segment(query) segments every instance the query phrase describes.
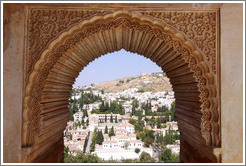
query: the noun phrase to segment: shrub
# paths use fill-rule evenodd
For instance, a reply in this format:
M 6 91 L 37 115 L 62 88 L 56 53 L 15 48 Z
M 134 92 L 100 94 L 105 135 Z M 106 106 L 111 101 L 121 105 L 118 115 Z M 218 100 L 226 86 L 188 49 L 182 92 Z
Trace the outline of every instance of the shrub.
M 139 147 L 138 149 L 137 147 L 135 150 L 135 154 L 136 152 L 138 154 L 140 151 Z

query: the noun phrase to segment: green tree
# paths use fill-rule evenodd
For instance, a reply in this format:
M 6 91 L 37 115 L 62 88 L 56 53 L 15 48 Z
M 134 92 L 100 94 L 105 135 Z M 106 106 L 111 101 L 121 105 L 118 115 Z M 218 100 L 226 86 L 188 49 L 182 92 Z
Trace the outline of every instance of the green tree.
M 68 146 L 64 146 L 64 156 L 65 158 L 68 154 L 69 150 Z
M 113 118 L 112 113 L 110 117 L 110 122 L 113 123 Z
M 135 150 L 135 154 L 136 152 L 138 154 L 140 151 L 139 147 L 138 149 L 137 147 Z
M 104 140 L 104 138 L 101 130 L 97 132 L 96 143 L 100 145 L 101 145 Z
M 140 139 L 140 136 L 141 132 L 139 131 L 137 131 L 136 136 L 137 139 Z
M 159 116 L 157 119 L 157 128 L 160 129 L 161 127 L 161 121 Z
M 115 123 L 118 123 L 117 116 L 116 114 L 115 119 Z
M 175 141 L 176 140 L 180 140 L 180 134 L 177 134 L 180 132 L 176 131 L 173 137 Z
M 152 143 L 153 145 L 154 139 L 149 136 L 147 136 L 143 141 L 145 144 L 145 146 L 149 147 Z
M 134 124 L 135 132 L 139 131 L 142 131 L 143 130 L 142 126 L 137 123 Z
M 148 136 L 154 139 L 155 139 L 155 135 L 153 134 L 156 133 L 152 130 L 148 130 L 147 135 Z
M 98 157 L 98 156 L 94 154 L 90 154 L 81 152 L 77 152 L 76 156 L 71 155 L 67 155 L 65 156 L 64 154 L 64 163 L 100 163 L 104 162 L 103 160 Z
M 105 113 L 105 124 L 107 121 L 107 117 Z
M 175 119 L 174 120 L 175 107 L 175 103 L 174 101 L 171 105 L 171 110 L 170 108 L 171 116 L 171 120 L 174 121 Z
M 73 112 L 73 110 L 71 109 L 69 109 L 69 119 L 70 121 L 74 121 Z
M 179 155 L 172 154 L 170 149 L 164 149 L 159 157 L 159 161 L 162 162 L 179 162 Z
M 91 138 L 92 143 L 90 151 L 93 152 L 95 149 L 96 140 L 97 136 L 97 128 L 95 128 L 93 133 L 92 140 Z
M 138 124 L 141 124 L 142 118 L 142 116 L 140 114 L 138 117 Z
M 112 126 L 111 131 L 110 129 L 109 133 L 110 138 L 111 136 L 115 136 L 114 127 Z
M 86 123 L 87 126 L 89 126 L 89 118 L 87 118 Z
M 105 131 L 105 132 L 103 133 L 108 134 L 108 128 L 106 124 Z
M 145 132 L 141 132 L 140 135 L 141 140 L 143 141 L 146 137 L 146 133 Z
M 83 115 L 84 117 L 88 117 L 88 113 L 86 109 L 83 110 Z
M 143 152 L 142 152 L 139 158 L 140 160 L 140 162 L 147 163 L 154 163 L 155 161 L 155 159 L 151 157 L 149 153 Z
M 129 121 L 130 124 L 135 125 L 133 124 L 137 123 L 135 119 L 130 118 Z
M 132 106 L 132 113 L 130 114 L 134 115 L 136 111 L 136 110 L 135 106 Z
M 106 102 L 105 107 L 105 111 L 109 110 L 109 106 L 108 102 Z

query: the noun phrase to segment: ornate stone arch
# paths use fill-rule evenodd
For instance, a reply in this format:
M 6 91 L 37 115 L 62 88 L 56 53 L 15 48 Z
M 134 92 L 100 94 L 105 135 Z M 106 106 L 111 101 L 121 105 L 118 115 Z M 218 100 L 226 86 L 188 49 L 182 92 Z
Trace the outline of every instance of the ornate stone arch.
M 218 162 L 212 151 L 216 147 L 220 147 L 220 128 L 219 123 L 218 100 L 214 75 L 209 66 L 204 54 L 192 40 L 188 39 L 186 35 L 159 19 L 138 13 L 125 10 L 120 10 L 115 12 L 93 17 L 83 21 L 63 32 L 55 39 L 50 42 L 49 46 L 44 50 L 29 76 L 24 99 L 24 104 L 22 134 L 22 148 L 31 147 L 28 153 L 33 152 L 41 154 L 45 148 L 40 148 L 48 138 L 54 142 L 59 140 L 54 136 L 64 130 L 68 116 L 67 105 L 68 107 L 68 99 L 73 82 L 83 68 L 95 59 L 107 53 L 119 50 L 123 48 L 128 51 L 137 53 L 149 58 L 164 70 L 171 81 L 175 93 L 175 97 L 178 101 L 176 104 L 176 116 L 182 133 L 186 138 L 183 144 L 192 141 L 197 145 L 193 149 L 199 149 L 199 144 L 204 149 L 209 149 L 209 152 L 200 158 L 207 162 Z M 195 138 L 184 132 L 186 131 L 193 132 Z M 57 132 L 51 130 L 55 127 Z

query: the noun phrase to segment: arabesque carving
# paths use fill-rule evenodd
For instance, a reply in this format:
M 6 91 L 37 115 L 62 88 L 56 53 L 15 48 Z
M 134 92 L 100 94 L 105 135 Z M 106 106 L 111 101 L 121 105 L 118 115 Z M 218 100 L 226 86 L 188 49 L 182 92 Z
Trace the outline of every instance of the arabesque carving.
M 211 146 L 220 147 L 220 141 L 219 117 L 218 108 L 218 102 L 214 75 L 212 74 L 209 66 L 205 60 L 204 53 L 196 49 L 197 45 L 187 37 L 176 29 L 162 21 L 155 20 L 152 16 L 144 16 L 138 13 L 122 10 L 102 16 L 93 17 L 85 20 L 73 26 L 69 30 L 62 32 L 55 40 L 50 41 L 54 36 L 49 35 L 43 44 L 49 43 L 49 45 L 38 47 L 37 43 L 34 44 L 34 50 L 40 48 L 34 54 L 37 61 L 29 77 L 24 100 L 23 125 L 23 132 L 22 143 L 23 147 L 33 145 L 36 138 L 42 133 L 44 122 L 44 115 L 48 116 L 42 108 L 41 100 L 44 93 L 45 86 L 49 84 L 46 81 L 57 62 L 64 57 L 70 51 L 73 65 L 76 66 L 75 74 L 77 73 L 87 64 L 103 54 L 121 49 L 122 48 L 132 52 L 141 53 L 155 62 L 163 68 L 168 70 L 167 65 L 163 59 L 169 56 L 161 52 L 169 52 L 169 54 L 184 60 L 184 66 L 188 65 L 187 69 L 193 73 L 192 77 L 197 83 L 197 87 L 200 93 L 199 100 L 195 101 L 197 103 L 201 102 L 201 112 L 202 116 L 201 120 L 200 131 L 202 136 L 206 142 L 206 146 Z M 83 42 L 90 41 L 84 48 L 90 55 L 79 55 L 85 60 L 81 62 L 77 62 L 72 57 L 79 52 L 75 47 L 83 47 Z M 93 36 L 106 33 L 104 40 L 108 41 L 98 47 L 92 47 L 96 45 Z M 134 37 L 134 33 L 142 34 L 140 41 L 135 41 Z M 140 49 L 145 44 L 153 50 L 149 50 L 145 48 Z M 119 32 L 123 36 L 120 40 L 116 37 Z M 150 37 L 153 43 L 146 44 Z M 76 77 L 69 79 L 69 82 L 73 82 Z M 159 43 L 158 48 L 154 42 Z M 71 88 L 66 90 L 68 94 Z M 67 78 L 66 73 L 62 76 Z M 102 40 L 97 37 L 96 40 Z M 30 61 L 35 63 L 35 60 Z M 163 48 L 165 50 L 159 50 Z
M 155 18 L 158 18 L 164 21 L 168 24 L 176 28 L 180 31 L 186 34 L 189 39 L 193 40 L 196 44 L 202 51 L 203 53 L 206 57 L 206 59 L 209 63 L 212 70 L 215 74 L 217 73 L 216 56 L 216 25 L 217 21 L 216 12 L 214 11 L 194 11 L 190 12 L 178 11 L 168 11 L 162 12 L 156 11 L 144 11 L 139 13 L 151 16 Z
M 35 64 L 40 57 L 41 54 L 44 50 L 49 45 L 52 40 L 56 38 L 59 34 L 65 30 L 66 30 L 78 23 L 86 19 L 88 19 L 94 16 L 103 15 L 110 13 L 112 13 L 110 11 L 100 10 L 66 10 L 58 9 L 60 10 L 48 9 L 44 10 L 40 9 L 31 9 L 29 10 L 28 21 L 28 40 L 27 73 L 28 77 L 29 75 L 33 69 L 34 64 Z

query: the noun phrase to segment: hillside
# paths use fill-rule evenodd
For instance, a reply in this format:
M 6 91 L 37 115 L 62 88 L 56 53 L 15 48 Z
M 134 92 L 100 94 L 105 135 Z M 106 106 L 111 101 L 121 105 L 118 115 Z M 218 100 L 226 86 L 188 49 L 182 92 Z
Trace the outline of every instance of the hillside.
M 137 88 L 142 91 L 149 91 L 153 92 L 158 91 L 172 91 L 171 86 L 169 82 L 169 79 L 161 73 L 154 73 L 150 74 L 146 73 L 140 76 L 134 77 L 126 77 L 112 81 L 109 81 L 98 84 L 93 87 L 93 89 L 102 90 L 103 90 L 106 92 L 116 92 L 125 90 L 131 88 Z

